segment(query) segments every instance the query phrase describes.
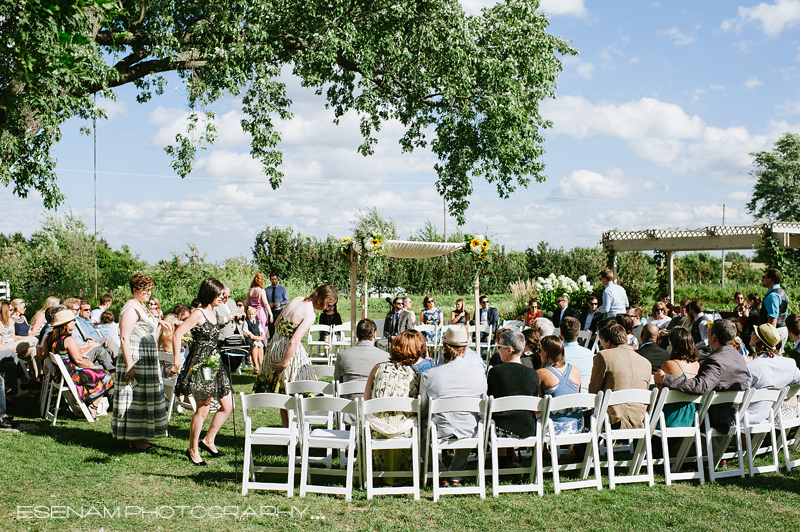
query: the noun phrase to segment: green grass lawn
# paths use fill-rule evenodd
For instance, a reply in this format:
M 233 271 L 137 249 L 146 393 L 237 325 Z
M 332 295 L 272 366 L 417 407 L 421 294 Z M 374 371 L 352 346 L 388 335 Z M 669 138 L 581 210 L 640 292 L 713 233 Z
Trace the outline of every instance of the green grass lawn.
M 696 482 L 678 482 L 666 488 L 660 475 L 652 489 L 645 484 L 621 485 L 615 491 L 586 489 L 554 494 L 551 480 L 546 482 L 544 498 L 533 494 L 504 494 L 495 500 L 488 485 L 486 501 L 476 496 L 445 496 L 433 504 L 431 488 L 424 489 L 420 502 L 405 496 L 382 496 L 367 502 L 364 490 L 356 489 L 351 503 L 341 497 L 321 495 L 288 498 L 275 492 L 252 491 L 245 497 L 241 497 L 242 419 L 237 399 L 236 434 L 230 417 L 216 443 L 228 456 L 209 460 L 208 468 L 193 467 L 182 453 L 187 446 L 189 416 L 175 413 L 170 424 L 170 437 L 157 441 L 158 449 L 149 453 L 135 453 L 111 437 L 109 415 L 92 424 L 74 418 L 64 407 L 55 427 L 38 418 L 38 395 L 31 394 L 20 399 L 21 406 L 10 413 L 20 421 L 37 425 L 39 430 L 27 432 L 0 432 L 0 460 L 4 470 L 0 478 L 0 530 L 71 531 L 296 530 L 480 530 L 496 532 L 510 530 L 797 530 L 800 520 L 800 469 L 785 473 L 760 475 L 753 479 L 734 479 L 701 486 Z M 249 369 L 243 376 L 234 376 L 235 390 L 249 392 L 255 379 Z M 255 417 L 256 424 L 278 424 L 277 411 Z M 73 514 L 61 519 L 69 509 L 90 514 L 81 519 Z M 274 451 L 273 461 L 285 460 L 285 453 Z M 93 508 L 106 518 L 91 514 Z

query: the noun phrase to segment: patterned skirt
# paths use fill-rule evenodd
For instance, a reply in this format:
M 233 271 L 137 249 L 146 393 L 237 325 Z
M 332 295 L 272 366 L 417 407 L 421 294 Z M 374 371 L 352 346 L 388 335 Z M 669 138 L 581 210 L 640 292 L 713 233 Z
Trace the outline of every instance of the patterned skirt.
M 69 357 L 61 357 L 70 375 L 80 397 L 85 403 L 102 396 L 115 385 L 109 373 L 103 369 L 93 368 L 83 368 L 74 365 Z
M 282 362 L 286 349 L 297 326 L 289 321 L 281 320 L 266 348 L 262 365 L 253 390 L 256 393 L 286 393 L 286 383 L 301 380 L 317 380 L 311 361 L 303 344 L 299 344 L 288 365 L 282 372 L 276 372 L 272 370 L 272 365 Z
M 167 406 L 155 343 L 142 341 L 136 348 L 132 344 L 135 382 L 129 385 L 125 381 L 125 374 L 128 368 L 125 359 L 121 351 L 117 357 L 115 382 L 117 393 L 111 421 L 112 434 L 118 440 L 149 440 L 167 436 Z

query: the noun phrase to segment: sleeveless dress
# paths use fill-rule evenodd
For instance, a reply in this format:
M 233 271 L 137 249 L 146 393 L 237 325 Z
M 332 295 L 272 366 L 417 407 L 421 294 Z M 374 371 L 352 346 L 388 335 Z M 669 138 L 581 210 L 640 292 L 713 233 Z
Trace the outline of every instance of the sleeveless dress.
M 210 397 L 219 401 L 232 391 L 231 379 L 227 368 L 221 359 L 219 366 L 210 382 L 202 381 L 200 368 L 204 363 L 207 356 L 218 352 L 218 346 L 219 327 L 216 323 L 207 320 L 191 329 L 192 345 L 188 356 L 182 366 L 176 383 L 175 394 L 192 395 L 199 403 L 203 403 Z
M 304 346 L 300 342 L 287 367 L 281 372 L 272 371 L 272 365 L 280 363 L 283 359 L 286 348 L 298 326 L 298 325 L 283 319 L 279 319 L 273 335 L 269 341 L 261 368 L 254 387 L 254 393 L 286 393 L 286 383 L 301 380 L 317 380 L 309 357 Z
M 266 310 L 261 301 L 260 297 L 252 297 L 248 296 L 247 301 L 249 307 L 256 308 L 257 318 L 261 326 L 261 330 L 264 331 L 264 335 L 268 335 L 268 328 L 269 318 Z
M 167 405 L 162 381 L 155 332 L 158 322 L 149 312 L 141 313 L 134 303 L 128 303 L 121 309 L 120 316 L 131 306 L 139 317 L 130 334 L 131 357 L 134 365 L 135 384 L 126 384 L 125 377 L 128 368 L 121 348 L 117 356 L 115 382 L 116 394 L 111 423 L 112 434 L 118 440 L 149 440 L 167 436 Z
M 556 435 L 567 434 L 574 434 L 583 432 L 584 424 L 583 411 L 579 408 L 572 408 L 564 410 L 554 411 L 550 413 L 550 418 L 553 422 L 554 431 Z M 544 366 L 560 380 L 557 385 L 545 389 L 545 394 L 557 397 L 564 395 L 575 394 L 580 392 L 579 386 L 575 385 L 568 377 L 571 374 L 572 364 L 566 364 L 566 368 L 563 374 L 558 370 L 551 366 Z
M 443 320 L 443 311 L 438 308 L 431 311 L 423 310 L 423 316 L 424 318 L 423 323 L 429 325 L 434 325 L 435 327 L 439 327 Z M 429 343 L 438 343 L 441 335 L 441 330 L 437 330 L 435 331 L 426 333 L 426 341 Z
M 541 312 L 538 308 L 535 313 L 531 313 L 529 309 L 524 315 L 524 321 L 526 326 L 532 327 L 535 323 L 535 319 L 542 317 Z
M 696 403 L 674 403 L 664 405 L 662 412 L 663 411 L 667 427 L 692 427 L 694 423 L 696 408 Z M 684 372 L 682 371 L 681 377 L 686 377 Z
M 80 367 L 74 364 L 64 344 L 65 340 L 69 336 L 63 336 L 54 343 L 52 348 L 52 352 L 60 356 L 71 377 L 73 382 L 80 397 L 85 403 L 103 395 L 115 385 L 110 374 L 110 373 L 101 368 L 86 368 Z

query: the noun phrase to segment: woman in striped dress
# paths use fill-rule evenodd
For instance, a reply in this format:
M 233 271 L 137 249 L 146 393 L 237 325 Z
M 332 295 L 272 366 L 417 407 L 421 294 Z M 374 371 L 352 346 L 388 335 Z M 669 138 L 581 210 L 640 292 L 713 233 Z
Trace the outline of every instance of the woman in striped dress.
M 120 314 L 121 353 L 117 356 L 115 383 L 117 393 L 112 416 L 112 434 L 116 439 L 129 441 L 130 448 L 142 451 L 154 449 L 152 440 L 167 436 L 167 405 L 161 376 L 155 332 L 159 322 L 143 304 L 149 300 L 153 287 L 152 277 L 137 273 L 130 278 L 130 285 L 133 296 L 123 307 Z M 174 374 L 173 368 L 167 373 Z

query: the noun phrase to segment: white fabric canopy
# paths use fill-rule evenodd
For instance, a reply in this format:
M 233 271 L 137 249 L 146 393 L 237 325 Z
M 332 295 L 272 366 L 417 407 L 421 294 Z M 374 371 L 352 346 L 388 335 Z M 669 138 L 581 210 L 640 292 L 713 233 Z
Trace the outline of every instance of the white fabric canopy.
M 388 240 L 386 243 L 390 249 L 389 254 L 390 257 L 416 259 L 429 258 L 441 256 L 452 253 L 462 248 L 465 244 L 453 243 L 431 242 Z

